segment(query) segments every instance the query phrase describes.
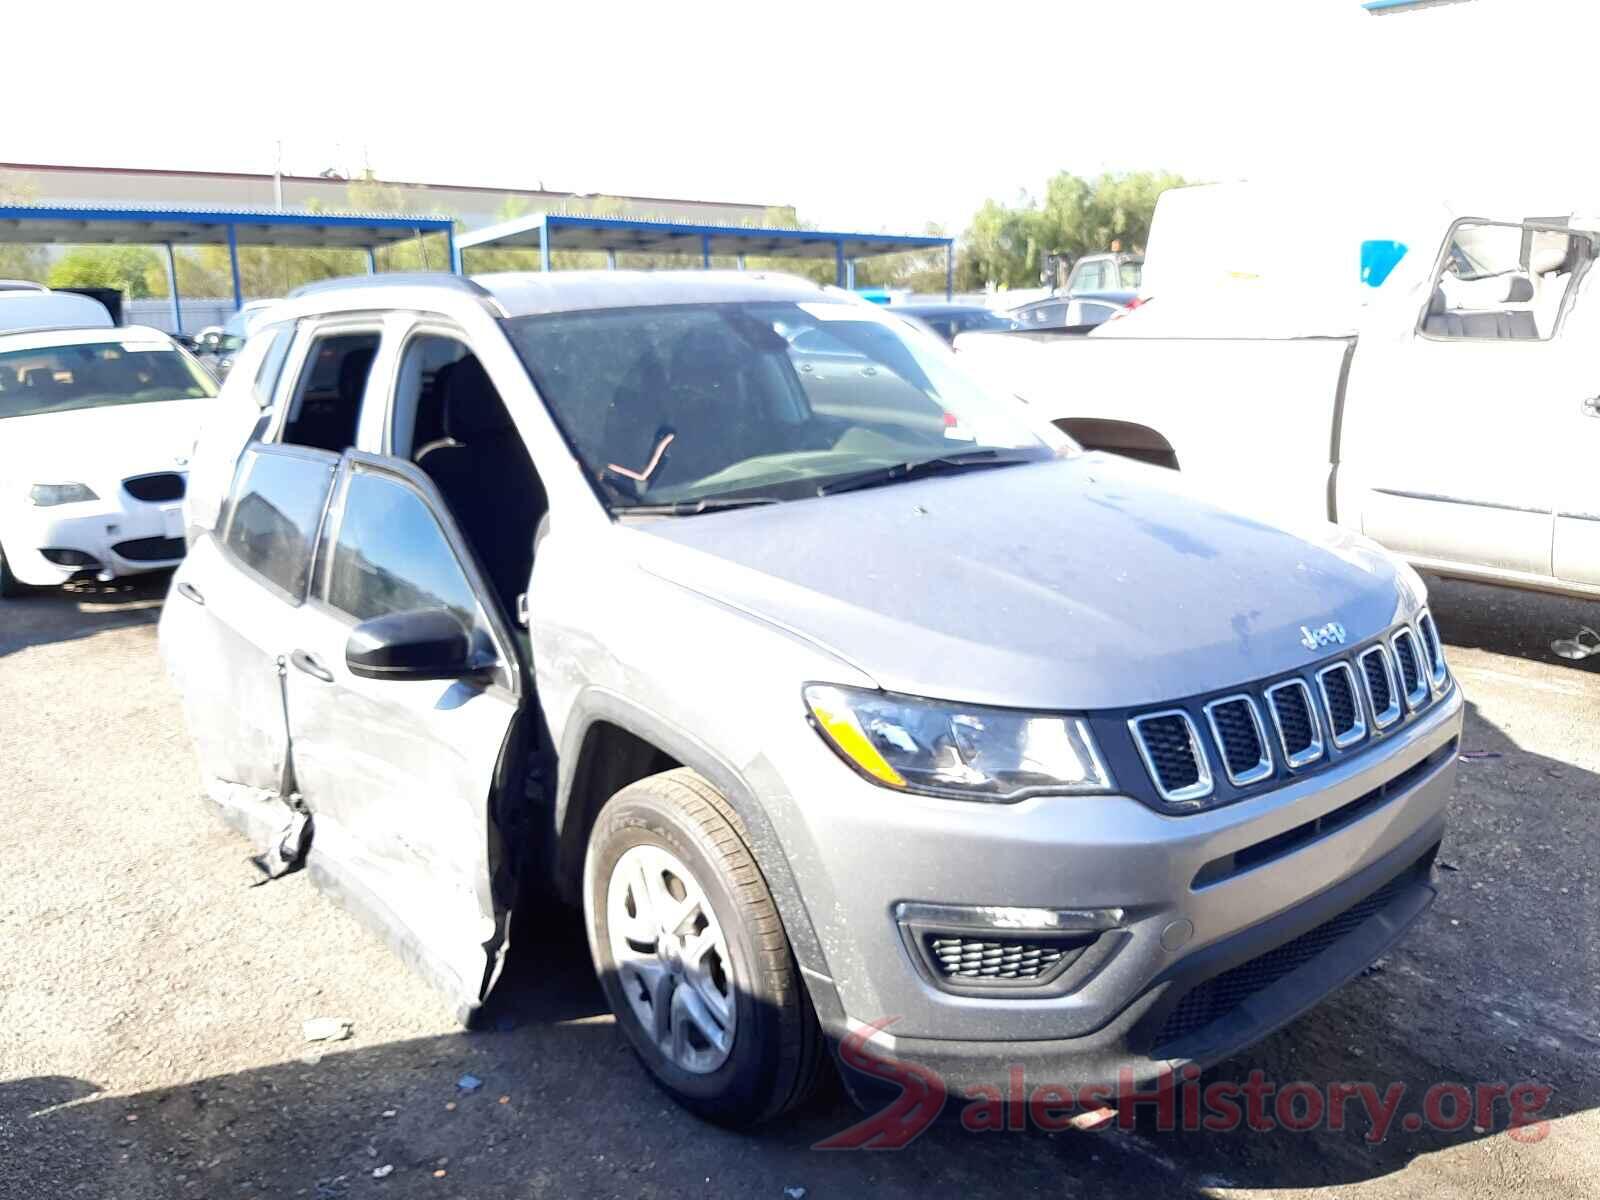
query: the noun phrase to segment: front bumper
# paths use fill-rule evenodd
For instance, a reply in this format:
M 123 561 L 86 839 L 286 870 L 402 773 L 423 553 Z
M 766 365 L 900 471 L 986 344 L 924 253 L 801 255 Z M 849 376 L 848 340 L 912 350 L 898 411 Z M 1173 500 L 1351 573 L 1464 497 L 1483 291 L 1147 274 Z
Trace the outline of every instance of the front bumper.
M 25 584 L 43 586 L 59 584 L 75 578 L 94 577 L 105 579 L 171 567 L 181 560 L 184 552 L 182 500 L 147 502 L 134 499 L 119 487 L 110 496 L 80 503 L 43 508 L 24 505 L 10 514 L 0 540 L 12 572 Z M 93 563 L 52 561 L 44 551 L 72 551 L 92 559 Z
M 808 975 L 829 1033 L 837 1040 L 866 1025 L 893 1022 L 869 1043 L 874 1053 L 922 1063 L 941 1072 L 952 1090 L 1004 1082 L 1012 1065 L 1070 1080 L 1115 1082 L 1122 1067 L 1139 1079 L 1155 1078 L 1166 1065 L 1223 1058 L 1294 1017 L 1379 956 L 1433 900 L 1429 869 L 1443 831 L 1462 719 L 1460 688 L 1454 685 L 1430 709 L 1365 752 L 1317 775 L 1219 809 L 1183 816 L 1165 816 L 1127 797 L 1042 798 L 1006 807 L 898 796 L 852 780 L 849 794 L 808 813 L 807 830 L 817 841 L 798 856 L 828 868 L 800 881 L 829 962 Z M 1027 907 L 1092 915 L 1104 928 L 1054 994 L 1006 994 L 1003 989 L 953 991 L 936 981 L 897 917 L 910 905 Z M 1257 962 L 1282 946 L 1293 961 Z M 1217 876 L 1216 863 L 1247 864 Z M 1286 848 L 1265 856 L 1252 853 L 1263 845 Z M 1234 1002 L 1217 1006 L 1219 988 Z

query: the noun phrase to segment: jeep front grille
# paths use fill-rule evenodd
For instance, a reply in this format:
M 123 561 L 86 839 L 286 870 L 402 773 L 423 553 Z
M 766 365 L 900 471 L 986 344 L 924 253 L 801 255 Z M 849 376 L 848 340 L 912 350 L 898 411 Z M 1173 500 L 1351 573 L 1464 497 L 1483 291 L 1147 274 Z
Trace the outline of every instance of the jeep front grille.
M 1449 675 L 1436 626 L 1430 612 L 1424 610 L 1418 619 L 1417 626 L 1422 640 L 1424 657 L 1433 687 L 1437 690 L 1443 687 Z
M 1417 647 L 1416 637 L 1409 628 L 1398 631 L 1394 636 L 1391 643 L 1399 673 L 1399 681 L 1408 707 L 1413 711 L 1420 709 L 1427 701 L 1429 694 L 1429 682 L 1424 673 Z
M 1207 759 L 1194 723 L 1186 712 L 1180 709 L 1162 711 L 1135 718 L 1129 723 L 1136 745 L 1163 799 L 1174 804 L 1200 800 L 1212 793 L 1212 779 Z
M 1355 684 L 1354 674 L 1348 664 L 1340 662 L 1318 672 L 1317 679 L 1334 747 L 1343 749 L 1360 741 L 1366 735 L 1366 726 Z
M 1273 769 L 1264 731 L 1254 700 L 1249 695 L 1235 695 L 1207 704 L 1205 710 L 1210 727 L 1219 749 L 1229 779 L 1235 786 L 1245 786 L 1271 776 Z
M 1359 660 L 1366 691 L 1375 725 L 1380 730 L 1394 723 L 1401 716 L 1401 704 L 1388 651 L 1382 644 L 1362 652 Z
M 1320 723 L 1314 709 L 1310 690 L 1302 680 L 1295 679 L 1267 688 L 1266 695 L 1285 761 L 1291 769 L 1300 769 L 1320 759 L 1324 752 Z
M 1148 802 L 1186 811 L 1233 802 L 1241 792 L 1271 787 L 1293 774 L 1315 772 L 1399 728 L 1414 715 L 1423 714 L 1447 685 L 1431 685 L 1431 624 L 1420 621 L 1395 625 L 1381 637 L 1369 638 L 1294 673 L 1209 696 L 1196 696 L 1154 711 L 1126 714 L 1126 726 L 1155 788 Z

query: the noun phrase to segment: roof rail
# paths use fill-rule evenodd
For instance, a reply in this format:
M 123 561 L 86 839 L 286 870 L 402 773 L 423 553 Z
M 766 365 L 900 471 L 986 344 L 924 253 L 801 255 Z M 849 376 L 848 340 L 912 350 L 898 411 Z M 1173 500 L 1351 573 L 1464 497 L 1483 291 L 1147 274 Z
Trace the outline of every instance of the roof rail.
M 294 299 L 327 291 L 390 286 L 420 286 L 441 287 L 473 295 L 491 301 L 493 294 L 469 277 L 442 272 L 402 272 L 369 274 L 334 278 L 304 284 L 290 291 L 287 298 Z

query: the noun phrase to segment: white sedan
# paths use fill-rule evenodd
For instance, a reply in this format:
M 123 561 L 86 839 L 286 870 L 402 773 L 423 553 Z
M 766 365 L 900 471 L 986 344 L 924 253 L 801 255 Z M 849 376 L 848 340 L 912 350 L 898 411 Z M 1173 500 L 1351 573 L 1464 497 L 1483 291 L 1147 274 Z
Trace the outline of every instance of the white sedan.
M 190 453 L 218 387 L 204 369 L 165 334 L 150 328 L 127 327 L 0 333 L 0 596 L 15 596 L 27 587 L 59 584 L 75 578 L 109 579 L 175 565 L 185 553 L 182 507 Z

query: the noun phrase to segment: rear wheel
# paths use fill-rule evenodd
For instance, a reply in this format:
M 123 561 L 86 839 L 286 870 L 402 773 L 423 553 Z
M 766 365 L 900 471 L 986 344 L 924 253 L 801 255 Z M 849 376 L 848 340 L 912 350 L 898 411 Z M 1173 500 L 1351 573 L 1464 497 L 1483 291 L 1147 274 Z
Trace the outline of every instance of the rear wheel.
M 746 844 L 738 817 L 719 793 L 694 771 L 679 769 L 638 781 L 616 794 L 601 812 L 589 842 L 584 883 L 586 925 L 595 966 L 619 1024 L 658 1083 L 688 1109 L 710 1120 L 739 1127 L 772 1118 L 799 1104 L 814 1089 L 823 1061 L 820 1031 L 770 892 Z

